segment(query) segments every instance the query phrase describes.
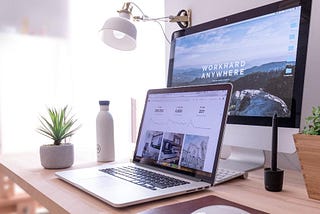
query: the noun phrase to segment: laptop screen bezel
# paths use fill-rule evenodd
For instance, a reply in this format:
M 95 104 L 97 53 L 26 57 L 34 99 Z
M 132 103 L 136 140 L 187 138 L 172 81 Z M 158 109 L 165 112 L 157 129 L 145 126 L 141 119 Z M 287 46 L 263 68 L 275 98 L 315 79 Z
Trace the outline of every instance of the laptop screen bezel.
M 232 89 L 232 85 L 228 83 L 224 84 L 216 84 L 196 86 L 177 87 L 156 89 L 152 89 L 148 90 L 144 106 L 143 114 L 141 119 L 141 123 L 139 129 L 137 141 L 133 157 L 133 162 L 145 166 L 149 166 L 157 168 L 166 170 L 174 173 L 178 173 L 187 176 L 210 183 L 212 185 L 214 182 L 216 171 L 218 164 L 219 156 L 222 144 L 222 140 L 225 126 L 226 122 L 229 103 Z M 219 136 L 218 137 L 217 148 L 215 152 L 215 158 L 213 162 L 212 173 L 207 173 L 203 171 L 194 169 L 192 172 L 189 172 L 182 170 L 161 165 L 146 161 L 147 162 L 142 162 L 141 157 L 137 157 L 138 143 L 140 141 L 142 128 L 142 123 L 144 120 L 147 102 L 148 98 L 150 94 L 173 93 L 187 92 L 208 91 L 217 91 L 221 90 L 227 90 L 226 100 L 223 111 L 223 115 L 221 120 Z

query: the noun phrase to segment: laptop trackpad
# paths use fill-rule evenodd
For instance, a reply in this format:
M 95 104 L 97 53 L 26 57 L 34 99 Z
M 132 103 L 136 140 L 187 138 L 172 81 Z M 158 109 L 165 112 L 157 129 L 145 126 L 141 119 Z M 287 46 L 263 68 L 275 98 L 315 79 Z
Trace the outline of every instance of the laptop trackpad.
M 132 200 L 132 196 L 137 199 L 141 199 L 146 198 L 150 192 L 147 188 L 144 188 L 132 183 L 110 176 L 99 176 L 101 177 L 91 178 L 85 179 L 81 181 L 81 186 L 85 188 L 87 192 L 97 196 L 101 199 L 110 202 L 115 205 L 118 204 L 126 203 Z
M 118 189 L 119 187 L 124 185 L 124 181 L 126 186 L 127 184 L 127 182 L 111 176 L 100 176 L 98 177 L 94 177 L 83 179 L 82 179 L 81 183 L 86 186 L 89 187 L 95 188 L 95 187 L 100 189 L 109 190 Z

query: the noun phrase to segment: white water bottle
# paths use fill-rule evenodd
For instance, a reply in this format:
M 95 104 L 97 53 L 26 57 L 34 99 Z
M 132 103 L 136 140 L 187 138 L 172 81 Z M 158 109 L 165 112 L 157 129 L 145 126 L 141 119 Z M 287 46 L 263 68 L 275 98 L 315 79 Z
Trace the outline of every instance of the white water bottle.
M 114 143 L 114 129 L 113 120 L 112 116 L 109 111 L 109 104 L 110 102 L 106 100 L 102 100 L 104 101 L 99 101 L 100 109 L 100 111 L 97 116 L 96 121 L 96 127 L 97 149 L 97 161 L 102 162 L 114 161 L 115 160 Z

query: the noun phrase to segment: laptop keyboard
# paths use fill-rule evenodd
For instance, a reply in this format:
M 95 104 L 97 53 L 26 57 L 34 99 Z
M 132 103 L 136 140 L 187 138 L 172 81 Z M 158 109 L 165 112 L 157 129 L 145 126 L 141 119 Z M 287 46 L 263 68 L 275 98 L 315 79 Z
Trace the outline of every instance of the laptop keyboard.
M 190 183 L 188 182 L 171 177 L 150 171 L 137 167 L 131 166 L 125 166 L 123 167 L 119 167 L 102 169 L 99 170 L 103 172 L 133 183 L 152 190 L 160 189 L 164 189 L 170 187 L 178 186 Z
M 214 185 L 222 183 L 226 181 L 228 181 L 234 178 L 241 177 L 239 176 L 244 176 L 244 174 L 243 172 L 227 169 L 222 168 L 218 168 L 215 179 Z

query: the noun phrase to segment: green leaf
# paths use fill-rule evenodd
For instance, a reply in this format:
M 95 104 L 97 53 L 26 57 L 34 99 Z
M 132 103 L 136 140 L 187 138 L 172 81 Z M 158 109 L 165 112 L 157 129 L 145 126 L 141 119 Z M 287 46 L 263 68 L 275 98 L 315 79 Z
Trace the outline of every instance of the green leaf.
M 73 128 L 73 127 L 77 121 L 73 116 L 68 117 L 71 111 L 72 110 L 68 110 L 68 106 L 63 107 L 65 108 L 59 109 L 53 108 L 49 108 L 47 109 L 49 118 L 43 117 L 45 116 L 40 116 L 39 121 L 40 119 L 41 126 L 37 129 L 38 133 L 39 133 L 53 140 L 55 145 L 57 145 L 61 144 L 61 141 L 65 139 L 74 135 L 75 131 L 79 129 L 80 125 L 75 128 Z
M 305 118 L 306 122 L 306 125 L 302 131 L 302 133 L 312 135 L 320 135 L 320 106 L 316 106 L 318 107 L 312 107 L 312 114 L 309 116 Z

